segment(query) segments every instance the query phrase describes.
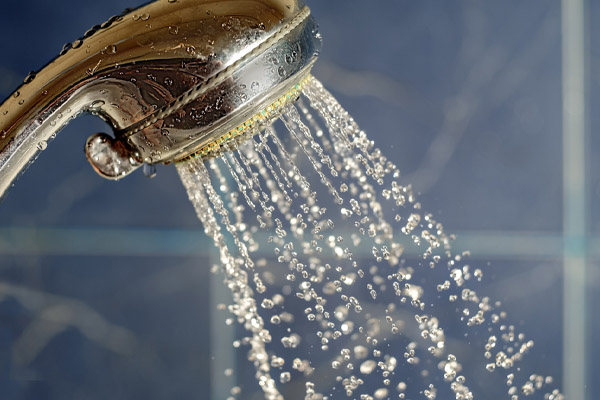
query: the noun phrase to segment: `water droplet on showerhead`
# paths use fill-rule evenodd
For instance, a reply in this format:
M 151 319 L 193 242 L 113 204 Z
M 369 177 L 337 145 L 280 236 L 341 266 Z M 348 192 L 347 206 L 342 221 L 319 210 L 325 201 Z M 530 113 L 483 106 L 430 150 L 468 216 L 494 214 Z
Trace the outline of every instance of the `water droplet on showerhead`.
M 151 179 L 155 178 L 157 174 L 157 169 L 155 165 L 153 164 L 144 164 L 143 168 L 143 172 L 145 176 Z
M 47 142 L 45 141 L 40 141 L 37 145 L 37 149 L 41 151 L 42 151 L 46 150 L 47 146 Z
M 95 100 L 91 105 L 91 109 L 97 109 L 105 105 L 105 101 L 101 100 Z
M 104 53 L 107 54 L 115 54 L 117 53 L 117 49 L 116 45 L 112 44 L 110 45 L 109 45 L 104 49 Z
M 35 78 L 37 74 L 35 71 L 31 71 L 24 80 L 24 84 L 27 84 L 33 81 Z
M 61 56 L 67 53 L 69 49 L 73 48 L 72 47 L 72 43 L 69 42 L 64 45 L 60 53 L 58 54 Z
M 112 18 L 107 21 L 106 21 L 100 25 L 101 30 L 102 29 L 105 29 L 111 26 L 114 22 L 113 16 Z

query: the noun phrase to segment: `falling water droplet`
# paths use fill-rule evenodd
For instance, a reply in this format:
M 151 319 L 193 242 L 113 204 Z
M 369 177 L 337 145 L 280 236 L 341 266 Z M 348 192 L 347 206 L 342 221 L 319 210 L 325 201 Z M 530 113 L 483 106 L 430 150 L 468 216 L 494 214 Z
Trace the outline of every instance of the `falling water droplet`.
M 157 169 L 155 165 L 153 164 L 145 164 L 143 168 L 143 172 L 145 176 L 151 179 L 155 178 L 157 174 Z
M 72 47 L 72 43 L 69 42 L 64 45 L 59 55 L 61 55 L 61 56 L 67 53 L 69 49 L 73 48 Z

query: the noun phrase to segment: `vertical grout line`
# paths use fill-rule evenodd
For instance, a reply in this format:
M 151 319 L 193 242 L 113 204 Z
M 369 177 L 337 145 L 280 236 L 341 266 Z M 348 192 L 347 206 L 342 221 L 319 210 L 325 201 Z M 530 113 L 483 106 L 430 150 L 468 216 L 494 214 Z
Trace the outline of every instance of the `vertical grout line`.
M 224 311 L 217 310 L 218 304 L 231 304 L 231 298 L 230 293 L 223 281 L 223 274 L 218 274 L 210 273 L 210 283 L 209 287 L 210 293 L 210 302 L 208 311 L 210 316 L 208 329 L 210 333 L 210 350 L 209 354 L 211 358 L 210 363 L 210 398 L 213 400 L 224 400 L 231 396 L 230 390 L 237 384 L 237 374 L 236 356 L 233 344 L 235 337 L 235 324 L 226 325 L 224 319 Z M 219 260 L 218 254 L 213 250 L 208 265 L 200 267 L 211 268 L 215 259 Z M 224 374 L 227 368 L 233 372 L 229 377 Z
M 563 343 L 563 381 L 564 391 L 567 399 L 578 400 L 586 400 L 586 292 L 585 288 L 587 256 L 587 215 L 586 170 L 586 149 L 587 111 L 585 82 L 586 78 L 586 20 L 585 16 L 586 0 L 562 0 L 562 48 L 563 88 L 563 236 L 564 244 Z

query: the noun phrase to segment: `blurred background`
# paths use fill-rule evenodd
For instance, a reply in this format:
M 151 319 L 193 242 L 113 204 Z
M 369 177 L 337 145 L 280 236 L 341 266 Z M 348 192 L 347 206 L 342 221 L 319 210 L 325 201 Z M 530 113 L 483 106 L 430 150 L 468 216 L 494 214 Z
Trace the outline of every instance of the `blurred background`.
M 536 341 L 535 364 L 561 382 L 572 400 L 589 399 L 600 390 L 600 365 L 592 362 L 600 353 L 600 321 L 594 308 L 600 301 L 600 141 L 595 132 L 600 120 L 596 111 L 600 90 L 600 17 L 600 3 L 550 0 L 386 2 L 333 0 L 308 1 L 321 28 L 325 45 L 314 73 L 396 164 L 419 193 L 424 209 L 434 213 L 450 232 L 457 233 L 456 249 L 470 250 L 485 270 L 485 294 L 503 302 L 510 319 Z M 96 176 L 85 160 L 82 148 L 88 135 L 108 129 L 97 117 L 85 116 L 69 124 L 19 181 L 0 207 L 0 399 L 104 399 L 225 398 L 237 376 L 223 373 L 236 362 L 231 344 L 234 335 L 215 305 L 228 302 L 227 292 L 209 270 L 217 260 L 173 167 L 160 167 L 155 179 L 146 178 L 141 171 L 115 184 Z M 7 97 L 31 70 L 38 70 L 58 53 L 64 44 L 82 35 L 88 28 L 142 1 L 29 0 L 4 4 L 0 19 L 0 97 Z

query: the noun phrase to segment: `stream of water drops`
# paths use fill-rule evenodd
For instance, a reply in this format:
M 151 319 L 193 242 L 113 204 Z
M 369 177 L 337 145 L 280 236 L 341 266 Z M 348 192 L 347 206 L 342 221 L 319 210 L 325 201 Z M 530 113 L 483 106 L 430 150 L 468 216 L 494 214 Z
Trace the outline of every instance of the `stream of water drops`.
M 450 246 L 453 238 L 431 214 L 423 211 L 410 186 L 400 185 L 398 169 L 375 145 L 317 80 L 312 77 L 296 104 L 286 107 L 278 122 L 241 143 L 226 145 L 219 158 L 192 160 L 177 166 L 179 173 L 208 236 L 212 237 L 221 257 L 218 270 L 232 294 L 234 302 L 226 306 L 245 334 L 231 345 L 246 350 L 263 397 L 269 400 L 290 399 L 418 399 L 455 398 L 459 400 L 501 398 L 516 400 L 527 397 L 562 400 L 564 396 L 554 387 L 552 377 L 520 370 L 519 364 L 535 343 L 511 324 L 501 305 L 475 290 L 484 273 L 470 264 L 470 253 L 454 254 Z M 447 339 L 446 326 L 462 326 L 464 340 Z M 232 398 L 251 399 L 252 388 L 232 389 Z M 501 381 L 502 392 L 485 392 L 497 380 Z

